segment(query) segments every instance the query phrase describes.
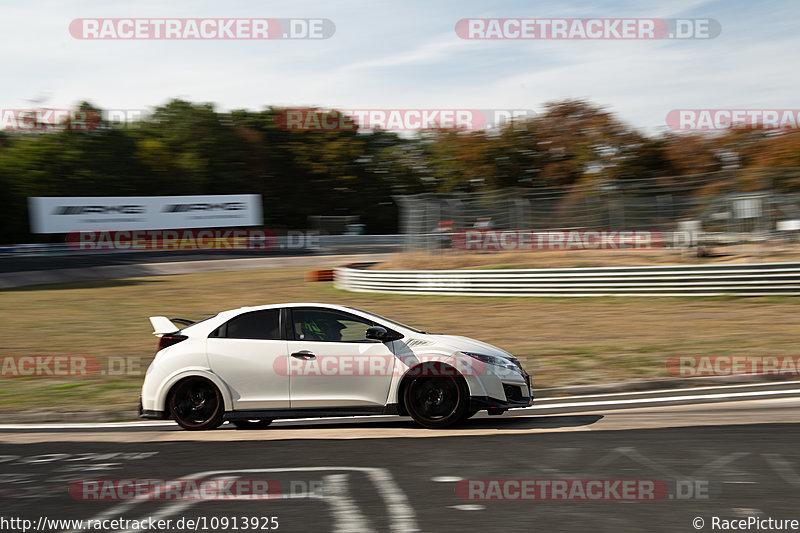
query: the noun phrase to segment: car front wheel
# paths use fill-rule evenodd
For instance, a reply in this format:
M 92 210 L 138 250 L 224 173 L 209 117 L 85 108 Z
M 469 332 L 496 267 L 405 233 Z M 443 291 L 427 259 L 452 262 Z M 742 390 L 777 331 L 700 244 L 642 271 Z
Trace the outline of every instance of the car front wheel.
M 467 417 L 469 406 L 469 399 L 466 385 L 461 377 L 455 376 L 437 376 L 433 377 L 419 377 L 412 379 L 405 389 L 404 399 L 406 410 L 417 423 L 428 428 L 443 428 L 459 423 Z
M 210 381 L 201 377 L 190 377 L 181 381 L 174 387 L 169 399 L 169 411 L 171 415 L 180 426 L 188 430 L 201 430 L 214 429 L 222 424 L 224 413 L 224 404 L 219 389 Z

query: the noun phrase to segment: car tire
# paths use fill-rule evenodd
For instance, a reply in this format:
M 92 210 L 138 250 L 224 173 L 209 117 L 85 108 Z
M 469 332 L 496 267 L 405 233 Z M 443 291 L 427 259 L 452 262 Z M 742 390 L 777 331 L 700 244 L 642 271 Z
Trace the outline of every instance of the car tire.
M 467 386 L 462 376 L 444 375 L 429 377 L 416 377 L 411 379 L 403 390 L 404 406 L 407 413 L 420 425 L 427 428 L 445 428 L 459 423 L 466 419 L 469 412 L 469 398 Z
M 205 378 L 197 376 L 193 376 L 179 381 L 173 388 L 169 396 L 168 403 L 169 414 L 183 428 L 189 430 L 203 430 L 214 429 L 222 425 L 224 413 L 224 403 L 220 391 L 212 382 Z
M 273 419 L 269 418 L 263 418 L 261 419 L 250 419 L 232 420 L 231 423 L 238 429 L 246 430 L 249 429 L 265 429 L 272 423 Z

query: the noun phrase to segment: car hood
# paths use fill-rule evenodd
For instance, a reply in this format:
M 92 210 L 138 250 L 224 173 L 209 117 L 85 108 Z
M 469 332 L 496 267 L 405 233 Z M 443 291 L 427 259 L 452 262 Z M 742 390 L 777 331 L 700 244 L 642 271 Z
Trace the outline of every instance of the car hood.
M 430 334 L 426 336 L 442 348 L 448 348 L 454 351 L 469 352 L 478 353 L 500 357 L 514 361 L 516 361 L 515 357 L 509 353 L 493 345 L 479 341 L 467 337 L 448 335 Z

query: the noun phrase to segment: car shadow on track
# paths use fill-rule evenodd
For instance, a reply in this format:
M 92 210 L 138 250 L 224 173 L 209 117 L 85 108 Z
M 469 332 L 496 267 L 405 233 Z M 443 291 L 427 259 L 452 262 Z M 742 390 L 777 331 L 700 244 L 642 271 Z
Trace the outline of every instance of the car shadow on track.
M 496 429 L 548 429 L 563 427 L 574 427 L 587 426 L 595 423 L 602 419 L 604 415 L 586 414 L 578 415 L 519 416 L 509 417 L 478 417 L 470 419 L 458 427 L 462 429 L 485 429 L 489 428 Z

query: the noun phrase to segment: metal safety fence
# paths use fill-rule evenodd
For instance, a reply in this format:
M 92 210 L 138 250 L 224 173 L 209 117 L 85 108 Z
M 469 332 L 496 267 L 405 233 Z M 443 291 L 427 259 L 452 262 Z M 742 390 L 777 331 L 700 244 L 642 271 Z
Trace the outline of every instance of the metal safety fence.
M 735 296 L 800 295 L 800 262 L 780 263 L 750 263 L 719 265 L 579 268 L 553 269 L 392 271 L 367 269 L 362 265 L 353 265 L 337 268 L 334 273 L 335 287 L 350 291 L 424 295 L 547 297 L 640 296 Z

